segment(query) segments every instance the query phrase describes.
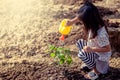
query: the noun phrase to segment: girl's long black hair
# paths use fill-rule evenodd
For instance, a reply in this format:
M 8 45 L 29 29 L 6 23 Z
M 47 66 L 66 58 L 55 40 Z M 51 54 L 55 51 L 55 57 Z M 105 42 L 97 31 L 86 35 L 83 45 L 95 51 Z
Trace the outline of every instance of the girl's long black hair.
M 97 32 L 99 28 L 105 26 L 104 22 L 100 15 L 98 10 L 97 7 L 95 7 L 92 3 L 88 2 L 85 2 L 83 6 L 80 8 L 78 12 L 79 16 L 78 15 L 79 18 L 83 23 L 85 27 L 85 29 L 87 33 L 91 30 L 92 32 L 92 37 L 90 38 L 95 38 L 96 37 L 98 33 Z

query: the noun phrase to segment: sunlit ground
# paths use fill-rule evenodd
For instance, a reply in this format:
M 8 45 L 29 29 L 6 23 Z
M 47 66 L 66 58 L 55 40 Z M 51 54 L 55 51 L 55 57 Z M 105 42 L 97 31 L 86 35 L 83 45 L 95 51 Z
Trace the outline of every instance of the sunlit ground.
M 57 9 L 57 7 L 54 7 L 50 1 L 48 0 L 0 0 L 0 62 L 6 61 L 11 62 L 18 61 L 22 59 L 22 61 L 25 57 L 20 58 L 20 55 L 25 56 L 28 52 L 32 52 L 40 53 L 41 50 L 40 46 L 44 46 L 44 44 L 42 41 L 43 35 L 45 35 L 50 28 L 55 24 L 57 24 L 57 22 L 54 23 L 52 17 L 55 13 L 53 13 L 57 11 Z M 10 56 L 13 57 L 9 59 L 5 58 L 6 56 Z M 32 50 L 32 48 L 36 48 L 37 48 L 37 50 L 37 51 Z M 36 47 L 39 47 L 40 49 L 39 49 Z M 40 59 L 40 57 L 36 59 Z
M 58 29 L 60 23 L 60 19 L 54 19 L 53 16 L 57 14 L 58 11 L 63 10 L 68 10 L 67 5 L 65 9 L 61 9 L 61 4 L 59 5 L 53 5 L 52 0 L 0 0 L 0 65 L 4 63 L 12 63 L 21 62 L 24 60 L 30 61 L 34 61 L 38 62 L 39 61 L 44 61 L 48 59 L 42 58 L 41 53 L 43 53 L 46 49 L 46 43 L 43 42 L 43 40 L 44 36 L 45 36 L 51 32 L 55 32 L 59 30 Z M 27 56 L 30 54 L 34 54 L 35 52 L 35 55 L 30 57 Z

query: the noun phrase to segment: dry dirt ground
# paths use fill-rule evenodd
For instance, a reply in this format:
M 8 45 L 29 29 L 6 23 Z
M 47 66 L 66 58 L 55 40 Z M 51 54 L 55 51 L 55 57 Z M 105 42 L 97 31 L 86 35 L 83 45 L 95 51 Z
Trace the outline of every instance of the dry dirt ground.
M 84 80 L 83 75 L 84 73 L 80 70 L 81 62 L 77 56 L 77 46 L 76 48 L 75 43 L 79 38 L 83 38 L 86 36 L 83 36 L 82 29 L 80 26 L 84 26 L 83 25 L 79 23 L 75 25 L 72 29 L 71 33 L 67 36 L 64 45 L 64 47 L 69 48 L 71 51 L 71 55 L 73 59 L 73 63 L 70 65 L 56 65 L 53 61 L 49 56 L 49 54 L 45 52 L 47 48 L 47 44 L 52 44 L 57 46 L 61 46 L 59 43 L 59 37 L 60 35 L 58 31 L 59 25 L 62 19 L 67 18 L 72 18 L 76 15 L 77 11 L 77 10 L 81 4 L 80 0 L 79 1 L 75 3 L 71 2 L 66 2 L 63 4 L 59 4 L 63 2 L 55 3 L 52 2 L 55 0 L 0 0 L 0 80 Z M 105 19 L 114 19 L 119 22 L 111 23 L 109 23 L 109 27 L 113 27 L 117 29 L 117 31 L 120 31 L 120 22 L 117 20 L 120 19 L 120 1 L 118 0 L 110 0 L 112 1 L 108 3 L 98 1 L 94 4 L 98 7 L 102 17 Z M 110 60 L 110 70 L 108 74 L 100 76 L 101 77 L 97 80 L 120 80 L 120 57 L 119 46 L 120 42 L 120 38 L 115 45 L 117 45 L 115 50 L 113 47 L 113 54 L 111 59 Z M 119 32 L 117 35 L 119 36 Z M 111 44 L 114 43 L 113 41 Z

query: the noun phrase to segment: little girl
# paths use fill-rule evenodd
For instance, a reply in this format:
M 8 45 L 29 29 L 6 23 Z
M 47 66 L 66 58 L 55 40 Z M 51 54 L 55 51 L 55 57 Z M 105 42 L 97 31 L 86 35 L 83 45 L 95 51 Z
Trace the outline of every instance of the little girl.
M 85 31 L 88 36 L 87 40 L 83 40 L 83 39 L 78 40 L 77 44 L 76 44 L 79 49 L 78 57 L 85 63 L 87 68 L 91 69 L 91 71 L 87 73 L 84 77 L 88 79 L 97 79 L 100 73 L 101 74 L 106 74 L 108 72 L 109 64 L 108 64 L 110 56 L 111 56 L 111 49 L 110 45 L 109 38 L 104 22 L 100 16 L 98 10 L 92 3 L 88 2 L 87 2 L 79 9 L 78 14 L 79 15 L 74 18 L 70 20 L 68 20 L 66 25 L 68 26 L 80 21 L 84 24 Z

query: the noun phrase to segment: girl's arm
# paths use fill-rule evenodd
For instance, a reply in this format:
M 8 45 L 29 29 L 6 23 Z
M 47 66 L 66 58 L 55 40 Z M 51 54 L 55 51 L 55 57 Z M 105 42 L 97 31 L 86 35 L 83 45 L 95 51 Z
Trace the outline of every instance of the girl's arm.
M 107 52 L 111 51 L 111 49 L 110 45 L 107 45 L 107 46 L 96 48 L 98 47 L 92 47 L 92 51 L 97 52 Z
M 97 48 L 99 47 L 92 47 L 86 46 L 82 49 L 86 52 L 107 52 L 111 51 L 111 49 L 110 45 L 106 45 L 108 46 L 101 47 Z
M 72 19 L 67 21 L 66 26 L 69 26 L 74 24 L 75 23 L 79 22 L 79 19 L 77 15 L 76 17 Z

